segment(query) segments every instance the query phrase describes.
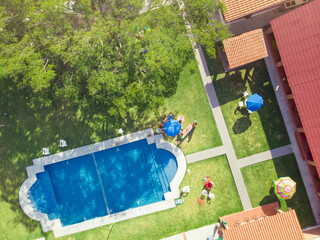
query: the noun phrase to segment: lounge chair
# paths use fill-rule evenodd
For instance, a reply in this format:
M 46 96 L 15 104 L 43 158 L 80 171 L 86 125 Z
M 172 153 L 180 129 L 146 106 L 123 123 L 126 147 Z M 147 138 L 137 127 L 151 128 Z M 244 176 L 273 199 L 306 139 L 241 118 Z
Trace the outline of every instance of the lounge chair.
M 44 155 L 49 155 L 50 153 L 48 148 L 42 148 L 43 154 Z
M 60 140 L 60 147 L 67 147 L 67 144 L 65 140 Z
M 183 139 L 189 134 L 193 127 L 192 124 L 188 124 L 186 128 L 179 134 L 180 138 Z

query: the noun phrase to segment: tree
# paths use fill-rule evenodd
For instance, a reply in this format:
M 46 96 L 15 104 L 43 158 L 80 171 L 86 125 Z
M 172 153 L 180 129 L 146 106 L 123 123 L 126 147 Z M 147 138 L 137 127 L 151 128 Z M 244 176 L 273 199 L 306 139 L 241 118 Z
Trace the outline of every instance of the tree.
M 36 101 L 36 106 L 49 106 L 54 102 L 64 99 L 70 101 L 74 105 L 84 109 L 95 108 L 104 109 L 107 117 L 126 119 L 133 110 L 137 113 L 160 106 L 166 97 L 175 92 L 179 75 L 185 65 L 192 54 L 192 50 L 177 6 L 163 7 L 143 14 L 139 14 L 143 6 L 140 1 L 121 1 L 111 0 L 90 2 L 85 0 L 74 2 L 61 0 L 46 2 L 31 1 L 26 5 L 8 1 L 4 6 L 5 15 L 1 15 L 1 20 L 6 23 L 3 33 L 0 37 L 8 40 L 1 43 L 0 48 L 1 55 L 0 66 L 5 69 L 3 76 L 0 76 L 0 81 L 13 81 L 22 89 L 31 92 L 33 96 L 30 101 Z M 20 16 L 16 9 L 20 4 L 23 10 Z M 10 16 L 10 21 L 6 20 Z
M 233 35 L 229 32 L 229 28 L 221 22 L 218 22 L 214 17 L 214 12 L 215 14 L 219 8 L 224 12 L 225 8 L 222 2 L 218 0 L 186 0 L 184 1 L 189 20 L 192 24 L 192 30 L 195 36 L 195 41 L 200 44 L 206 47 L 207 53 L 212 57 L 216 57 L 216 41 L 222 41 L 232 36 Z

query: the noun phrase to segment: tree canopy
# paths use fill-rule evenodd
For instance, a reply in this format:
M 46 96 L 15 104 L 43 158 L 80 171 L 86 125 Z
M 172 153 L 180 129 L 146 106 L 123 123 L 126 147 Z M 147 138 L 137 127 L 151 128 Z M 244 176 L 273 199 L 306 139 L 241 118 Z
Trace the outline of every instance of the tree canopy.
M 76 107 L 89 109 L 94 106 L 104 110 L 107 116 L 125 119 L 132 110 L 138 113 L 150 109 L 155 109 L 163 103 L 165 98 L 175 92 L 179 75 L 189 58 L 193 56 L 191 47 L 180 11 L 177 5 L 163 6 L 163 0 L 149 0 L 147 6 L 144 0 L 53 0 L 49 1 L 27 0 L 2 0 L 0 8 L 0 81 L 9 81 L 14 83 L 19 89 L 28 93 L 32 106 L 49 107 L 54 103 L 61 100 L 70 102 Z M 209 54 L 215 56 L 215 39 L 223 39 L 230 36 L 227 27 L 210 19 L 213 9 L 219 7 L 219 2 L 214 2 L 210 0 L 185 0 L 186 7 L 193 20 L 193 30 L 199 43 L 205 45 Z
M 4 0 L 0 9 L 0 74 L 0 81 L 13 81 L 17 86 L 30 94 L 30 100 L 37 106 L 49 106 L 60 99 L 65 99 L 82 108 L 89 108 L 93 106 L 101 106 L 108 116 L 126 118 L 132 109 L 139 112 L 161 105 L 167 96 L 175 92 L 179 75 L 183 67 L 192 55 L 192 51 L 178 7 L 174 5 L 169 7 L 161 7 L 156 10 L 140 14 L 145 2 L 141 0 L 101 0 L 91 1 L 87 0 L 69 1 Z M 153 1 L 150 6 L 154 7 L 157 1 Z
M 229 30 L 228 26 L 224 25 L 221 21 L 219 22 L 216 20 L 215 15 L 220 8 L 223 12 L 227 11 L 222 1 L 218 0 L 184 0 L 186 10 L 189 16 L 189 19 L 192 24 L 192 30 L 196 38 L 196 42 L 206 47 L 207 53 L 212 57 L 216 57 L 216 41 L 222 41 L 232 36 Z

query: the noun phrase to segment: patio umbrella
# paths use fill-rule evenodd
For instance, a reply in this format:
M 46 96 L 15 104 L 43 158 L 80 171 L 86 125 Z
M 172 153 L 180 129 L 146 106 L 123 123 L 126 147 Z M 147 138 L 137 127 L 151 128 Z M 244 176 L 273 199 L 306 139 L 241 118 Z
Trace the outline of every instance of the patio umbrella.
M 254 95 L 250 95 L 246 101 L 246 105 L 248 110 L 253 111 L 251 112 L 259 110 L 263 104 L 263 100 L 261 96 L 257 94 L 252 94 Z
M 181 130 L 181 126 L 177 120 L 174 120 L 170 119 L 170 120 L 166 122 L 163 129 L 168 136 L 172 136 L 173 137 L 177 135 L 180 131 Z
M 277 196 L 283 199 L 289 199 L 293 196 L 296 191 L 296 183 L 289 177 L 282 177 L 273 183 L 275 184 L 274 191 Z

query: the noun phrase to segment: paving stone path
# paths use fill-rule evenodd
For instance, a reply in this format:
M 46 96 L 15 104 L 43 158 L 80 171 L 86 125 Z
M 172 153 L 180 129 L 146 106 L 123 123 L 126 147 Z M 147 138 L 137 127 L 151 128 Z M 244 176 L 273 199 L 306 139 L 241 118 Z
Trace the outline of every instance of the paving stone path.
M 240 168 L 248 166 L 265 161 L 276 158 L 293 153 L 293 151 L 291 145 L 292 144 L 288 145 L 271 150 L 260 153 L 247 157 L 239 159 L 238 158 Z M 218 147 L 217 147 L 202 151 L 192 154 L 186 156 L 186 159 L 189 164 L 192 163 L 210 158 L 216 157 L 219 156 L 224 155 L 226 154 L 226 150 L 224 146 L 220 146 Z
M 240 159 L 238 159 L 236 163 L 229 160 L 230 155 L 232 158 L 232 153 L 228 155 L 226 151 L 230 151 L 230 145 L 227 149 L 224 144 L 229 144 L 228 141 L 223 141 L 223 146 L 221 146 L 185 156 L 188 163 L 192 163 L 206 159 L 226 154 L 230 164 L 234 164 L 233 168 L 239 168 L 237 169 L 289 154 L 294 153 L 297 161 L 298 165 L 308 196 L 316 221 L 318 226 L 320 223 L 320 208 L 316 194 L 313 187 L 312 181 L 305 162 L 301 158 L 294 135 L 295 130 L 285 99 L 275 67 L 275 66 L 269 51 L 269 56 L 265 60 L 271 81 L 273 85 L 279 105 L 290 139 L 291 144 Z M 181 233 L 162 240 L 173 240 L 196 239 L 205 239 L 212 234 L 214 228 L 214 224 L 183 233 Z M 214 102 L 212 101 L 217 96 L 210 97 L 213 93 L 215 96 L 214 86 L 208 87 L 210 81 L 212 85 L 211 79 L 206 81 L 203 80 L 215 119 L 222 139 L 229 137 L 225 133 L 225 129 L 220 129 L 226 124 L 218 124 L 217 120 L 221 122 L 221 118 L 216 118 L 215 113 L 217 113 L 217 108 L 220 109 L 218 101 Z M 197 57 L 200 73 L 206 80 L 209 75 L 204 58 L 200 58 L 200 62 Z M 246 201 L 246 198 L 239 194 L 241 201 Z M 238 191 L 242 191 L 242 188 L 238 188 L 240 184 L 236 184 Z M 233 180 L 238 181 L 239 175 L 237 175 Z M 197 51 L 201 51 L 201 47 L 199 50 L 195 50 L 196 58 L 197 56 Z
M 284 92 L 282 89 L 275 65 L 270 52 L 269 46 L 267 44 L 268 56 L 265 61 L 268 71 L 277 99 L 278 104 L 284 120 L 285 124 L 291 143 L 292 149 L 296 159 L 301 175 L 309 200 L 317 225 L 320 225 L 320 207 L 317 194 L 314 188 L 310 174 L 308 168 L 306 161 L 302 160 L 298 146 L 294 135 L 295 131 L 295 128 L 290 115 L 290 111 L 286 102 Z
M 293 136 L 295 130 L 288 109 L 285 99 L 269 49 L 269 56 L 265 60 L 271 81 L 273 85 L 282 115 L 291 141 L 290 145 L 284 146 L 247 157 L 241 159 L 237 159 L 222 113 L 219 103 L 210 75 L 204 55 L 201 46 L 198 46 L 191 40 L 194 52 L 198 65 L 200 73 L 207 95 L 210 105 L 222 142 L 222 146 L 206 150 L 192 154 L 186 156 L 187 162 L 191 163 L 222 155 L 226 155 L 228 160 L 231 172 L 233 176 L 238 193 L 244 210 L 252 209 L 252 207 L 240 168 L 275 158 L 294 153 L 297 160 L 298 165 L 316 221 L 318 226 L 320 223 L 320 208 L 306 164 L 301 158 L 294 135 Z M 165 240 L 200 239 L 205 239 L 212 234 L 214 224 L 169 237 Z M 186 28 L 191 39 L 192 35 L 189 25 L 185 18 L 185 13 L 182 13 L 186 24 Z M 181 10 L 184 6 L 182 1 L 178 1 Z
M 238 193 L 244 210 L 247 210 L 252 208 L 251 202 L 243 179 L 239 165 L 239 161 L 237 159 L 223 116 L 216 93 L 211 79 L 201 46 L 197 46 L 192 40 L 193 39 L 192 35 L 191 28 L 187 20 L 185 18 L 185 11 L 182 15 L 185 21 L 186 28 L 188 32 L 192 45 L 194 51 L 195 57 L 198 63 L 198 66 L 200 73 L 207 95 L 214 118 L 221 138 L 224 151 L 224 153 L 227 157 L 229 164 L 231 172 L 233 176 Z M 184 9 L 184 5 L 183 1 L 178 1 L 180 9 Z M 222 151 L 222 149 L 219 150 Z

